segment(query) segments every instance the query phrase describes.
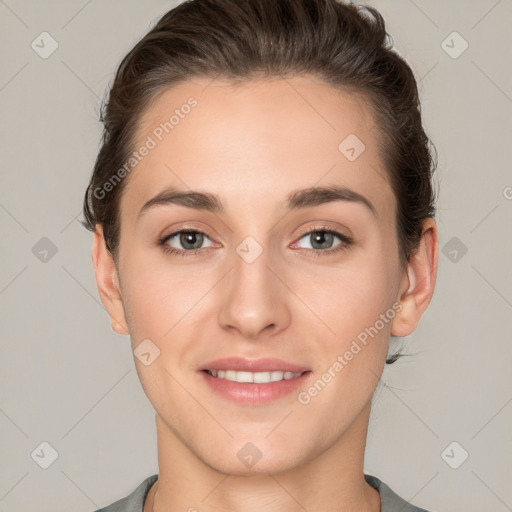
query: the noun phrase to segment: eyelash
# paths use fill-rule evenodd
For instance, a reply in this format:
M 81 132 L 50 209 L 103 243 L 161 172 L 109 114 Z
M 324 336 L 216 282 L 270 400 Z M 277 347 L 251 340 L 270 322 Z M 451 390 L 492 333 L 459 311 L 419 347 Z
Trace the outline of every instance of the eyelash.
M 312 254 L 313 257 L 317 257 L 323 255 L 330 255 L 348 249 L 353 243 L 353 239 L 346 235 L 329 226 L 314 226 L 314 227 L 300 236 L 298 240 L 300 240 L 306 236 L 315 233 L 329 233 L 334 235 L 339 238 L 341 243 L 333 248 L 324 250 L 308 249 L 302 249 Z M 167 245 L 167 241 L 177 235 L 184 233 L 191 233 L 200 234 L 209 239 L 208 235 L 202 231 L 197 229 L 181 229 L 163 237 L 157 241 L 164 252 L 177 256 L 184 257 L 192 256 L 204 250 L 203 249 L 183 250 L 176 249 Z

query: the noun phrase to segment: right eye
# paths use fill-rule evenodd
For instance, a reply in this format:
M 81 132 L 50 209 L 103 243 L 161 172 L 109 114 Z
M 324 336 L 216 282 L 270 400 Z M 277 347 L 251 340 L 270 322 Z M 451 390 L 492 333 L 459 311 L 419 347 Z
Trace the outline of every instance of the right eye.
M 187 256 L 196 254 L 202 250 L 201 247 L 205 239 L 210 240 L 210 238 L 203 232 L 196 230 L 180 230 L 167 235 L 159 241 L 159 243 L 165 252 L 181 256 Z M 184 249 L 177 248 L 172 244 L 173 242 L 181 245 Z

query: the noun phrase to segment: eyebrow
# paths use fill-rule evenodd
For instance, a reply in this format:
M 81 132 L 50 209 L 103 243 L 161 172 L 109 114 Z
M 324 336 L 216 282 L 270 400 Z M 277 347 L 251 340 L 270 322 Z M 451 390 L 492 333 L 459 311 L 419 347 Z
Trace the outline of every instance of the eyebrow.
M 331 185 L 333 186 L 313 187 L 294 191 L 288 195 L 285 206 L 288 211 L 308 208 L 336 201 L 344 201 L 362 204 L 375 216 L 377 215 L 374 205 L 364 196 L 348 188 L 341 186 Z M 158 206 L 175 204 L 194 209 L 208 211 L 214 213 L 221 213 L 226 212 L 218 195 L 205 192 L 192 190 L 186 191 L 173 187 L 169 187 L 159 193 L 144 204 L 139 212 L 138 217 L 140 218 L 145 211 Z

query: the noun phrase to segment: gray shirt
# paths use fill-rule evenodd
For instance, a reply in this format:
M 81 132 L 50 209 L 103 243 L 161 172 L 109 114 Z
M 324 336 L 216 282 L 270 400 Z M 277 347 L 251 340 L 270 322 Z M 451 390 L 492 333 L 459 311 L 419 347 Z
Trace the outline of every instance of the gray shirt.
M 104 508 L 100 509 L 94 512 L 143 512 L 143 507 L 145 499 L 151 487 L 159 476 L 155 474 L 145 480 L 128 496 L 119 500 Z M 365 475 L 366 481 L 379 492 L 381 501 L 381 512 L 429 512 L 410 504 L 401 498 L 386 485 L 377 478 L 369 475 Z

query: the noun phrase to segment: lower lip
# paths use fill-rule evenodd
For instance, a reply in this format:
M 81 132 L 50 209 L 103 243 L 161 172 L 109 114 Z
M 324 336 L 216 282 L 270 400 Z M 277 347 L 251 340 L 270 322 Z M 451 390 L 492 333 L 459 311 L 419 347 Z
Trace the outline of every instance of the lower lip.
M 204 379 L 213 391 L 230 400 L 236 403 L 245 404 L 264 404 L 279 399 L 292 393 L 300 387 L 311 373 L 310 371 L 305 372 L 298 377 L 269 383 L 241 383 L 215 377 L 202 370 L 201 373 Z

